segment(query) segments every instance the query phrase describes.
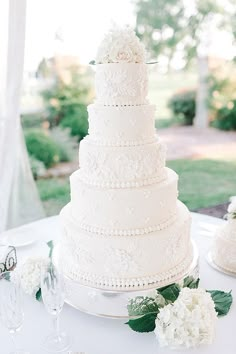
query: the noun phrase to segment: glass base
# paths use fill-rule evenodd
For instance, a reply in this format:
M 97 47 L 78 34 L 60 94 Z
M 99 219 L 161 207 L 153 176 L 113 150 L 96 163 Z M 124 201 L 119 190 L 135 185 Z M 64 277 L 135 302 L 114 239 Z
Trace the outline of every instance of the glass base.
M 52 334 L 47 337 L 43 344 L 43 349 L 49 352 L 59 353 L 69 349 L 70 345 L 70 340 L 68 336 L 63 332 L 61 332 L 56 334 L 54 333 Z
M 30 354 L 30 352 L 23 350 L 17 350 L 15 351 L 9 353 L 11 354 Z

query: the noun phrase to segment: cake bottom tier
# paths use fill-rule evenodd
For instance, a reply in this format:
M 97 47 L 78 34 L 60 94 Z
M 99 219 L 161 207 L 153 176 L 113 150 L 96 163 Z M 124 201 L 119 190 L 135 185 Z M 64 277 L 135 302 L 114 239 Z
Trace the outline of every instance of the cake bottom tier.
M 62 272 L 69 278 L 82 284 L 102 289 L 114 289 L 118 290 L 145 289 L 165 281 L 178 279 L 185 273 L 192 261 L 193 257 L 192 245 L 190 239 L 190 214 L 187 208 L 180 202 L 178 202 L 177 211 L 177 217 L 176 221 L 164 230 L 158 231 L 143 235 L 131 236 L 121 236 L 101 235 L 83 231 L 77 227 L 76 222 L 72 217 L 70 204 L 63 208 L 61 215 L 63 227 L 63 234 L 60 245 L 59 254 L 59 261 Z

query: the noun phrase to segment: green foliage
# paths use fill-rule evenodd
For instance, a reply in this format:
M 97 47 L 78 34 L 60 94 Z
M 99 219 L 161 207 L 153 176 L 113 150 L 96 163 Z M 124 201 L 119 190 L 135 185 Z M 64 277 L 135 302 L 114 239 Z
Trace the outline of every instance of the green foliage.
M 90 79 L 91 74 L 88 70 L 84 70 L 77 66 L 67 70 L 67 79 L 64 78 L 58 75 L 55 78 L 53 86 L 41 93 L 43 97 L 46 105 L 47 113 L 47 117 L 51 127 L 61 124 L 64 127 L 70 128 L 71 135 L 76 136 L 80 139 L 87 135 L 88 127 L 88 117 L 86 107 L 91 98 Z
M 178 297 L 180 292 L 180 286 L 177 284 L 173 284 L 166 286 L 162 288 L 158 289 L 158 292 L 163 296 L 166 301 L 166 303 L 172 303 L 177 300 Z
M 37 301 L 41 301 L 42 299 L 42 295 L 41 288 L 37 291 L 36 295 L 36 299 Z
M 187 125 L 191 125 L 193 124 L 193 120 L 195 116 L 196 104 L 196 92 L 192 90 L 186 90 L 181 92 L 173 95 L 168 102 L 168 106 L 172 111 L 175 116 L 178 117 L 183 120 L 183 124 Z
M 212 122 L 212 126 L 224 130 L 236 130 L 236 99 L 233 100 L 228 102 L 227 105 L 224 106 L 217 111 L 216 114 L 214 121 Z
M 128 312 L 130 317 L 137 316 L 141 316 L 150 313 L 157 313 L 158 311 L 158 305 L 155 301 L 155 299 L 148 297 L 138 296 L 135 298 L 130 300 L 129 304 L 127 306 Z
M 32 173 L 34 177 L 34 179 L 36 179 L 41 176 L 45 173 L 45 166 L 43 162 L 38 160 L 34 156 L 30 155 L 29 158 L 31 169 Z
M 52 240 L 51 240 L 47 242 L 47 244 L 49 248 L 49 258 L 53 257 L 52 256 L 54 244 Z
M 42 124 L 45 118 L 44 117 L 43 113 L 32 113 L 30 114 L 25 114 L 21 115 L 21 120 L 22 126 L 24 130 L 27 129 L 32 129 L 39 128 Z
M 61 163 L 62 162 L 73 161 L 77 158 L 78 150 L 78 145 L 77 138 L 75 137 L 71 137 L 69 128 L 63 128 L 60 126 L 56 126 L 58 127 L 53 127 L 50 131 L 50 135 L 53 140 L 55 141 L 59 148 L 59 154 Z
M 130 328 L 134 331 L 142 333 L 145 332 L 150 332 L 154 331 L 155 327 L 155 322 L 157 315 L 157 313 L 150 313 L 152 314 L 147 314 L 137 319 L 132 320 L 132 319 L 127 322 L 126 324 L 128 324 Z
M 80 140 L 86 136 L 88 132 L 88 117 L 87 110 L 86 106 L 82 105 L 77 105 L 76 108 L 74 106 L 74 112 L 66 115 L 62 121 L 60 123 L 62 127 L 69 128 L 72 136 L 77 136 L 79 141 Z
M 193 278 L 195 277 L 189 276 L 184 279 L 183 287 L 187 287 L 192 289 L 194 288 L 198 288 L 200 279 L 199 278 L 197 279 Z
M 28 153 L 40 161 L 44 163 L 45 167 L 49 167 L 51 166 L 60 160 L 60 152 L 57 144 L 48 136 L 42 131 L 38 130 L 39 131 L 30 131 L 26 133 L 25 138 Z
M 215 309 L 217 313 L 218 316 L 223 316 L 227 315 L 231 307 L 233 300 L 231 292 L 227 293 L 223 291 L 215 290 L 211 290 L 207 291 L 209 292 L 215 304 Z

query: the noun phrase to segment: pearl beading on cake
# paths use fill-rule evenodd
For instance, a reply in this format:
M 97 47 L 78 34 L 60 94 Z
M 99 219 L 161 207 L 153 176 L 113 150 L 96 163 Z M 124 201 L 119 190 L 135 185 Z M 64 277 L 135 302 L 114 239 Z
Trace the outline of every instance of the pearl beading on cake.
M 165 170 L 163 170 L 162 174 L 161 174 L 157 176 L 146 179 L 145 179 L 138 181 L 121 181 L 123 182 L 115 181 L 99 181 L 96 179 L 90 179 L 86 176 L 83 176 L 82 172 L 80 175 L 80 180 L 84 183 L 95 187 L 104 188 L 118 189 L 123 188 L 137 188 L 150 185 L 161 182 L 165 180 L 167 175 Z
M 68 275 L 72 280 L 77 279 L 75 280 L 81 282 L 85 285 L 89 285 L 96 286 L 100 288 L 113 289 L 119 290 L 147 288 L 163 282 L 167 282 L 169 280 L 176 281 L 186 270 L 190 265 L 192 261 L 193 253 L 190 246 L 188 252 L 182 261 L 178 265 L 171 269 L 161 274 L 155 274 L 151 276 L 143 277 L 138 277 L 129 279 L 121 278 L 111 278 L 99 276 L 84 272 L 74 272 L 72 267 L 69 272 Z
M 135 229 L 124 230 L 120 229 L 104 228 L 93 226 L 88 225 L 84 223 L 81 223 L 77 222 L 78 226 L 79 227 L 84 230 L 88 232 L 94 233 L 102 235 L 119 236 L 125 236 L 142 235 L 157 231 L 164 229 L 173 223 L 176 219 L 176 212 L 172 214 L 174 215 L 170 215 L 168 219 L 164 222 L 157 225 L 147 227 L 143 228 Z

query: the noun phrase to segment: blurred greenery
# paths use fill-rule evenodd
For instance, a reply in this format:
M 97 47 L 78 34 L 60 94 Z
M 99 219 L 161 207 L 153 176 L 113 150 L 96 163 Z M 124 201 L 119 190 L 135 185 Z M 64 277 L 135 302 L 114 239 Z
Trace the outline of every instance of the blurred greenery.
M 36 159 L 44 163 L 45 167 L 50 167 L 54 164 L 60 161 L 60 150 L 57 144 L 52 140 L 50 136 L 46 135 L 45 131 L 39 130 L 30 130 L 26 132 L 25 137 L 26 146 L 29 154 L 32 156 Z
M 52 178 L 50 179 L 41 179 L 36 182 L 43 205 L 47 215 L 49 216 L 58 214 L 64 205 L 68 203 L 70 198 L 69 178 Z
M 227 202 L 230 196 L 235 195 L 236 187 L 236 161 L 206 160 L 191 160 L 181 159 L 181 160 L 167 161 L 167 166 L 173 169 L 179 174 L 179 197 L 192 211 L 201 208 L 208 207 Z M 58 214 L 63 206 L 69 202 L 70 196 L 69 178 L 54 179 L 43 179 L 36 181 L 43 204 L 46 211 L 47 215 L 54 215 Z
M 168 106 L 172 111 L 175 116 L 180 119 L 181 123 L 182 121 L 184 125 L 192 125 L 196 110 L 196 91 L 190 90 L 185 90 L 178 92 L 173 95 L 168 102 Z
M 194 1 L 194 6 L 187 7 L 185 0 L 134 0 L 137 18 L 136 23 L 136 32 L 146 46 L 151 52 L 151 56 L 156 59 L 160 56 L 165 56 L 168 60 L 169 65 L 180 45 L 186 67 L 193 59 L 197 57 L 197 52 L 202 41 L 203 34 L 208 31 L 209 26 L 213 23 L 216 29 L 220 30 L 224 30 L 232 34 L 236 40 L 236 27 L 235 23 L 236 7 L 235 0 L 229 0 L 230 6 L 225 6 L 225 3 L 219 0 L 198 0 Z
M 72 136 L 77 136 L 80 141 L 85 135 L 86 137 L 88 130 L 88 124 L 87 105 L 90 101 L 92 96 L 90 76 L 91 72 L 87 69 L 77 66 L 71 66 L 66 70 L 66 74 L 56 74 L 53 85 L 42 92 L 46 108 L 47 113 L 46 115 L 51 127 L 61 124 L 64 127 L 69 128 Z

